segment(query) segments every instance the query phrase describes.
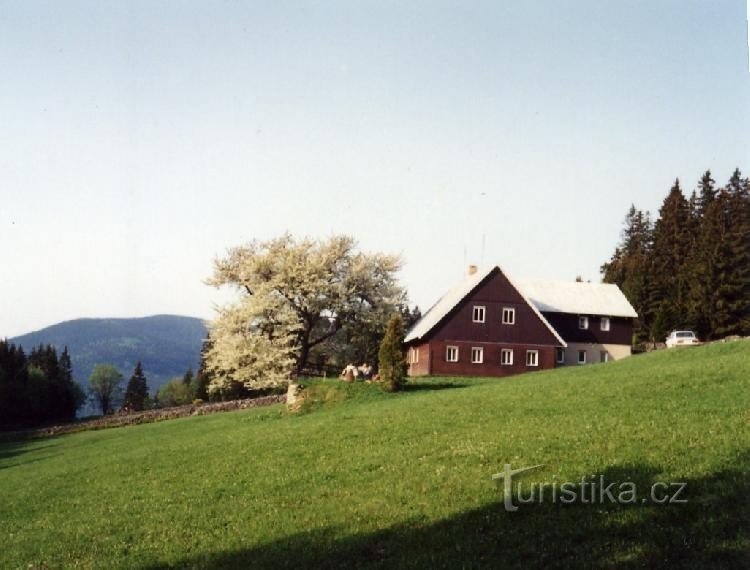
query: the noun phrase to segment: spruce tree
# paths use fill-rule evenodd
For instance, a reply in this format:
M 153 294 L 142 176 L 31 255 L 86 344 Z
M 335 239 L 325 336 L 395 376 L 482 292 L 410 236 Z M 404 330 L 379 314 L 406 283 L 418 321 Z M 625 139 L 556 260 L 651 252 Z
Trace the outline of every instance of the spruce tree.
M 701 217 L 705 215 L 705 211 L 715 198 L 717 193 L 715 185 L 715 181 L 712 177 L 710 170 L 707 170 L 703 175 L 698 185 L 698 188 L 700 192 L 697 203 L 698 212 Z
M 195 398 L 205 401 L 208 401 L 209 397 L 208 391 L 209 377 L 206 373 L 204 367 L 201 365 L 198 370 L 193 381 L 192 387 Z
M 693 244 L 686 272 L 689 286 L 687 302 L 688 325 L 695 330 L 700 338 L 709 339 L 735 334 L 747 334 L 750 326 L 750 255 L 750 191 L 747 179 L 743 179 L 739 170 L 735 170 L 728 184 L 717 192 L 709 170 L 703 175 L 698 185 L 699 191 L 695 212 L 698 219 L 693 231 L 696 238 Z
M 210 333 L 203 343 L 201 349 L 200 361 L 197 373 L 193 382 L 193 390 L 195 398 L 207 401 L 209 400 L 209 396 L 208 387 L 210 383 L 211 377 L 210 373 L 207 367 L 206 358 L 206 353 L 210 350 L 212 341 L 211 341 Z
M 190 386 L 193 382 L 194 377 L 192 367 L 189 367 L 185 373 L 182 380 L 184 385 Z
M 726 321 L 720 324 L 715 333 L 720 336 L 749 334 L 750 330 L 750 181 L 742 176 L 740 170 L 736 168 L 724 191 L 726 198 L 726 214 L 727 220 L 726 249 L 728 256 L 725 279 L 722 285 L 722 301 L 726 315 Z
M 406 366 L 405 357 L 403 349 L 404 333 L 403 321 L 400 315 L 396 314 L 389 320 L 384 337 L 380 346 L 379 355 L 379 376 L 385 390 L 393 392 L 402 388 L 405 380 Z
M 715 213 L 713 206 L 716 196 L 715 183 L 708 169 L 702 176 L 698 184 L 698 192 L 694 191 L 690 203 L 690 217 L 691 247 L 685 270 L 688 277 L 688 287 L 686 303 L 687 318 L 685 326 L 694 330 L 701 339 L 709 338 L 711 333 L 710 314 L 712 302 L 711 297 L 714 285 L 714 268 L 712 248 L 715 244 L 714 231 L 716 227 L 713 217 Z
M 602 265 L 601 270 L 604 282 L 617 284 L 634 307 L 639 316 L 635 323 L 634 331 L 635 341 L 641 341 L 647 339 L 650 322 L 647 303 L 649 296 L 649 267 L 653 236 L 653 226 L 649 212 L 644 212 L 631 205 L 624 221 L 624 225 L 621 235 L 621 242 L 616 249 L 610 261 Z
M 74 380 L 72 362 L 67 345 L 59 357 L 59 366 L 60 382 L 64 388 L 64 394 L 62 408 L 63 419 L 73 420 L 78 409 L 85 401 L 85 395 L 82 389 Z
M 141 361 L 138 361 L 135 367 L 132 375 L 128 382 L 126 389 L 123 405 L 124 408 L 130 411 L 140 411 L 144 409 L 148 396 L 148 391 L 147 380 L 143 372 Z
M 682 192 L 677 179 L 660 208 L 660 215 L 654 226 L 653 250 L 650 265 L 650 277 L 651 281 L 646 310 L 646 316 L 655 318 L 658 314 L 667 329 L 685 326 L 689 278 L 687 271 L 690 252 L 690 237 L 689 233 L 691 225 L 689 205 Z M 653 333 L 652 340 L 662 340 Z

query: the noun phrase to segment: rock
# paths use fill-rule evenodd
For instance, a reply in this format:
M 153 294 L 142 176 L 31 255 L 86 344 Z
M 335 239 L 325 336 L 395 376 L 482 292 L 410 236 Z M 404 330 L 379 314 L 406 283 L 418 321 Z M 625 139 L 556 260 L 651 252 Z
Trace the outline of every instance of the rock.
M 295 411 L 299 410 L 304 399 L 304 387 L 298 384 L 294 383 L 290 383 L 288 387 L 286 399 L 287 407 L 290 410 Z

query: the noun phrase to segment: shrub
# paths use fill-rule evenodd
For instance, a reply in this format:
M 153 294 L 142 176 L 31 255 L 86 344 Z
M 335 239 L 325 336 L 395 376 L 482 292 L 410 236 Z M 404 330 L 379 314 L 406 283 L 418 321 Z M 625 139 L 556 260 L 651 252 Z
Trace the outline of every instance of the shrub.
M 404 332 L 403 321 L 399 315 L 394 315 L 388 323 L 385 335 L 380 346 L 379 355 L 379 375 L 384 389 L 388 391 L 398 391 L 403 385 L 405 380 L 406 364 L 403 349 Z
M 171 407 L 191 404 L 194 398 L 194 394 L 190 385 L 184 383 L 182 378 L 173 378 L 166 384 L 159 389 L 157 396 L 160 405 L 164 407 Z

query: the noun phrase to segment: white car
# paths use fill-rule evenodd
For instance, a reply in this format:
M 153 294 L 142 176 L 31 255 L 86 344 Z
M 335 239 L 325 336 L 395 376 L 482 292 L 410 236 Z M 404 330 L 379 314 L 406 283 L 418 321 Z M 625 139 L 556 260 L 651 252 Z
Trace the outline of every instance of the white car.
M 667 348 L 672 348 L 678 346 L 687 346 L 700 344 L 700 342 L 693 331 L 672 331 L 666 339 L 666 344 Z

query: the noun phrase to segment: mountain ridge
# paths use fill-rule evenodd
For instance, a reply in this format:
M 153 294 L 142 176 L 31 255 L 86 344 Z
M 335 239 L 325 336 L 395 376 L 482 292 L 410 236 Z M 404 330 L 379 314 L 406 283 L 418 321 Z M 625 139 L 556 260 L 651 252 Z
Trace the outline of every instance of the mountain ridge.
M 208 333 L 204 320 L 194 317 L 170 314 L 158 314 L 144 317 L 104 318 L 85 317 L 63 321 L 22 335 L 11 337 L 9 341 L 24 348 L 26 352 L 41 344 L 52 344 L 60 353 L 66 345 L 71 355 L 74 378 L 84 389 L 95 364 L 111 364 L 117 367 L 127 381 L 137 361 L 141 360 L 152 394 L 172 377 L 182 375 L 189 368 L 196 369 L 199 363 L 201 346 Z

